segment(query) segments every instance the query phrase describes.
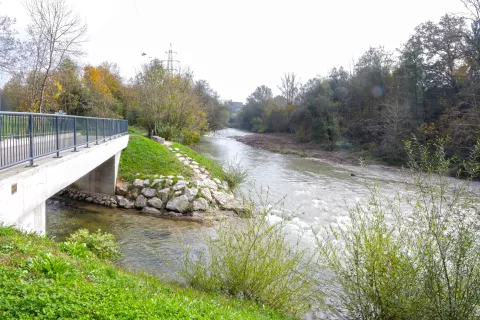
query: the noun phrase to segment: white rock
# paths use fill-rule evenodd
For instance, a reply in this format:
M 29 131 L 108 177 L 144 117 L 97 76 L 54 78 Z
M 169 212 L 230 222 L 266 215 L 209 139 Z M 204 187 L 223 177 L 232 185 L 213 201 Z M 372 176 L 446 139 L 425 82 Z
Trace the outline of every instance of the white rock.
M 178 160 L 183 162 L 185 159 L 184 157 L 178 157 Z
M 182 213 L 186 212 L 187 211 L 190 204 L 188 200 L 187 196 L 183 195 L 180 196 L 175 198 L 170 199 L 167 204 L 166 208 L 169 210 L 176 211 Z
M 178 180 L 184 180 L 186 179 L 182 176 L 178 175 L 176 176 Z
M 193 210 L 196 211 L 206 211 L 208 208 L 209 207 L 208 202 L 206 199 L 202 198 L 199 198 L 195 200 L 192 205 L 193 205 Z
M 191 201 L 196 197 L 198 193 L 198 189 L 197 189 L 193 187 L 191 188 L 185 187 L 184 193 L 187 197 L 189 201 Z
M 148 200 L 147 203 L 150 207 L 153 207 L 157 209 L 161 209 L 163 207 L 163 203 L 162 200 L 156 197 L 153 198 Z
M 221 181 L 217 178 L 213 178 L 212 180 L 218 185 L 221 185 Z
M 169 179 L 168 178 L 165 182 L 165 187 L 168 187 L 173 185 L 173 180 Z
M 191 184 L 197 188 L 201 188 L 203 186 L 203 182 L 200 180 L 195 179 L 191 181 Z
M 176 151 L 179 151 L 179 148 L 172 148 Z
M 218 189 L 218 185 L 213 181 L 207 178 L 203 180 L 203 184 L 208 188 L 215 191 Z
M 169 179 L 174 179 L 174 176 L 170 175 L 166 177 Z
M 210 202 L 214 201 L 213 200 L 210 190 L 207 188 L 203 188 L 201 189 L 200 190 L 200 195 L 206 199 Z
M 183 180 L 180 180 L 182 181 L 178 181 L 173 187 L 173 190 L 176 191 L 183 189 L 187 184 L 189 183 Z
M 156 193 L 156 190 L 152 188 L 143 188 L 141 191 L 141 192 L 145 197 L 150 198 L 155 197 Z
M 233 196 L 220 191 L 215 191 L 211 193 L 213 197 L 220 206 L 223 207 L 229 203 L 229 202 L 234 200 Z
M 161 199 L 161 201 L 165 203 L 167 202 L 169 198 L 169 194 L 170 190 L 168 187 L 157 192 L 157 196 Z
M 133 184 L 134 187 L 138 187 L 139 188 L 144 186 L 144 180 L 139 179 L 135 179 L 133 183 Z
M 149 179 L 145 179 L 143 182 L 144 187 L 145 186 L 149 186 L 150 184 L 150 180 Z
M 159 210 L 153 207 L 144 207 L 141 212 L 142 213 L 157 215 L 159 215 L 162 213 Z
M 141 195 L 140 195 L 136 198 L 135 203 L 135 207 L 140 208 L 145 208 L 143 207 L 147 206 L 147 198 L 145 196 Z
M 178 153 L 176 153 L 175 156 L 180 157 L 182 157 L 182 154 Z

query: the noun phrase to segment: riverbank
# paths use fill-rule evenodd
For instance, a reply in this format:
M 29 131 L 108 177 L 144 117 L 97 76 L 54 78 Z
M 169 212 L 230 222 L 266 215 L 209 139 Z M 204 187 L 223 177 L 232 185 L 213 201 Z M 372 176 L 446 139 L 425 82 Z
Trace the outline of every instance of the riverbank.
M 106 206 L 113 208 L 117 207 L 139 211 L 143 214 L 167 218 L 197 221 L 216 220 L 244 214 L 244 204 L 235 199 L 233 191 L 234 186 L 228 184 L 225 179 L 225 172 L 220 165 L 189 148 L 177 143 L 162 143 L 137 134 L 132 134 L 127 147 L 122 153 L 119 166 L 119 174 L 117 179 L 115 196 L 87 192 L 76 189 L 75 184 L 61 191 L 57 194 L 74 200 L 83 201 Z
M 11 227 L 0 226 L 0 297 L 0 319 L 7 319 L 141 319 L 289 319 L 284 315 L 249 301 L 229 298 L 218 294 L 206 293 L 163 282 L 159 278 L 145 274 L 139 274 L 123 270 L 108 260 L 98 258 L 79 243 L 56 243 L 51 239 L 33 234 L 22 233 Z
M 312 158 L 333 164 L 344 164 L 358 166 L 360 165 L 360 158 L 362 158 L 362 154 L 358 152 L 344 151 L 327 151 L 322 145 L 313 143 L 312 142 L 306 143 L 299 142 L 295 137 L 285 134 L 277 134 L 266 133 L 262 134 L 253 134 L 231 137 L 236 140 L 250 146 L 276 153 L 283 154 L 290 154 L 306 158 Z

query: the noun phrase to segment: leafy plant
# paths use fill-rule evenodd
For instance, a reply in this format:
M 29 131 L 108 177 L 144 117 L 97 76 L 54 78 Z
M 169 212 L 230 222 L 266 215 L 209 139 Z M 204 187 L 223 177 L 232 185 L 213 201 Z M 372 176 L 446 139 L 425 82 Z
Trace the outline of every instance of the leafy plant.
M 410 167 L 411 185 L 414 190 L 392 198 L 382 194 L 378 186 L 371 188 L 369 197 L 365 203 L 358 204 L 349 211 L 349 223 L 341 226 L 330 226 L 324 238 L 316 236 L 322 263 L 333 272 L 332 282 L 341 287 L 340 291 L 331 290 L 330 294 L 336 296 L 354 319 L 479 319 L 480 291 L 480 224 L 474 210 L 476 200 L 469 190 L 469 181 L 449 178 L 450 168 L 458 162 L 455 158 L 449 158 L 444 151 L 445 140 L 425 145 L 420 145 L 416 139 L 406 142 L 406 149 Z M 462 167 L 467 169 L 470 177 L 477 173 L 478 167 L 475 162 L 480 154 L 477 146 L 468 161 L 464 162 Z
M 116 258 L 121 255 L 120 254 L 114 235 L 106 233 L 102 233 L 100 229 L 95 233 L 91 233 L 86 229 L 80 229 L 68 237 L 66 243 L 70 244 L 64 244 L 63 248 L 68 248 L 65 250 L 76 250 L 73 252 L 77 253 L 81 250 L 79 246 L 75 246 L 71 243 L 77 243 L 85 246 L 93 253 L 100 258 L 105 258 L 109 259 Z
M 303 315 L 312 305 L 316 305 L 321 299 L 321 295 L 318 291 L 316 277 L 314 273 L 314 254 L 307 249 L 301 249 L 299 243 L 300 239 L 292 245 L 287 239 L 286 227 L 289 219 L 282 219 L 277 222 L 270 222 L 269 215 L 273 207 L 261 206 L 265 208 L 254 217 L 240 221 L 230 221 L 224 222 L 216 227 L 216 236 L 205 236 L 206 248 L 199 251 L 192 251 L 190 247 L 185 247 L 183 265 L 179 273 L 186 279 L 187 283 L 196 288 L 203 290 L 224 293 L 232 296 L 250 299 L 292 315 Z
M 44 274 L 48 278 L 54 278 L 58 279 L 63 276 L 67 277 L 75 271 L 71 265 L 71 264 L 57 257 L 50 253 L 43 253 L 32 259 L 28 259 L 26 264 L 27 268 L 31 271 L 35 271 Z

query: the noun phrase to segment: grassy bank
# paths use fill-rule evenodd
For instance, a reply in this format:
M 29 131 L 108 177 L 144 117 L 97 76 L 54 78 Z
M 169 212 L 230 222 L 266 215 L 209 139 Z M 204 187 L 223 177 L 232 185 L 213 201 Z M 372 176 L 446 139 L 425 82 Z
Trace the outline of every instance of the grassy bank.
M 53 240 L 31 234 L 23 234 L 9 227 L 0 227 L 0 319 L 7 319 L 172 319 L 286 319 L 282 315 L 247 301 L 231 299 L 215 294 L 208 294 L 164 283 L 156 277 L 128 272 L 120 269 L 107 260 L 100 259 L 93 255 L 69 255 L 61 250 L 61 244 L 57 244 Z
M 169 151 L 167 147 L 139 134 L 131 134 L 127 148 L 122 152 L 119 169 L 119 178 L 125 181 L 131 181 L 137 178 L 143 179 L 147 178 L 151 178 L 155 175 L 181 175 L 187 178 L 193 177 L 193 171 L 178 160 L 173 152 Z M 214 178 L 224 179 L 224 173 L 222 167 L 218 164 L 187 147 L 178 143 L 174 143 L 172 147 L 177 148 L 186 154 L 208 170 Z

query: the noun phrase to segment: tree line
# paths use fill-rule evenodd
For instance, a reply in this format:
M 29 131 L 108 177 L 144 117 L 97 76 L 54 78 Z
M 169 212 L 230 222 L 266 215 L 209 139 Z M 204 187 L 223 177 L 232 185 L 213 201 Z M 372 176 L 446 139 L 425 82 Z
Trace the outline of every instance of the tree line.
M 278 88 L 282 94 L 274 97 L 271 89 L 261 85 L 248 97 L 244 106 L 231 120 L 234 126 L 256 132 L 292 132 L 300 141 L 320 143 L 330 149 L 348 149 L 354 147 L 369 151 L 377 157 L 389 162 L 404 162 L 405 154 L 402 142 L 413 134 L 425 142 L 440 137 L 450 137 L 447 147 L 448 153 L 465 156 L 480 136 L 480 17 L 480 0 L 461 0 L 467 10 L 466 14 L 446 14 L 437 22 L 428 21 L 417 26 L 406 42 L 393 52 L 388 51 L 383 47 L 371 47 L 355 63 L 352 71 L 348 71 L 343 68 L 333 68 L 326 77 L 318 76 L 301 85 L 295 73 L 285 73 Z
M 221 128 L 228 122 L 228 106 L 210 86 L 206 80 L 195 80 L 191 71 L 187 69 L 169 73 L 160 60 L 154 59 L 142 66 L 133 79 L 126 81 L 121 77 L 119 67 L 115 63 L 105 62 L 99 65 L 91 65 L 81 66 L 77 59 L 85 55 L 82 46 L 87 39 L 87 25 L 68 5 L 65 0 L 26 0 L 24 6 L 30 19 L 27 29 L 28 38 L 21 42 L 15 29 L 15 19 L 7 16 L 0 16 L 0 73 L 9 75 L 9 80 L 0 92 L 3 96 L 4 103 L 9 110 L 50 113 L 62 111 L 68 114 L 101 117 L 123 118 L 128 120 L 131 125 L 143 126 L 150 135 L 157 135 L 189 144 L 197 141 L 204 132 Z

